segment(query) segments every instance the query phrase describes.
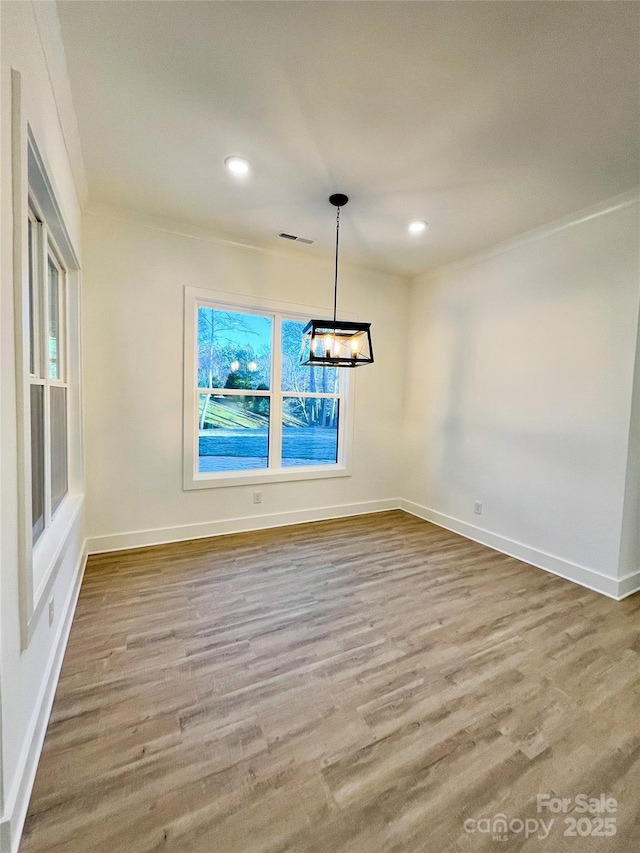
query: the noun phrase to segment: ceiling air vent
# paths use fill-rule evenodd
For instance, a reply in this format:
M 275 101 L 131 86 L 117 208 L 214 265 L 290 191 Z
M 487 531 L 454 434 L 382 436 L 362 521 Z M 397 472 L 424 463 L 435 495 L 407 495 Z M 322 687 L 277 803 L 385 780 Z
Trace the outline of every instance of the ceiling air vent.
M 280 232 L 278 235 L 279 237 L 287 240 L 300 242 L 306 244 L 312 244 L 314 241 L 311 239 L 296 236 L 296 235 L 289 234 L 285 232 Z

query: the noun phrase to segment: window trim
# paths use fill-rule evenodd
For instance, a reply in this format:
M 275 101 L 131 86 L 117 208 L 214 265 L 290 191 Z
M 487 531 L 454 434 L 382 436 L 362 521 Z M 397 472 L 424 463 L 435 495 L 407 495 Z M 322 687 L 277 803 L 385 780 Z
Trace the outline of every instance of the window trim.
M 69 314 L 68 283 L 69 272 L 34 196 L 30 191 L 28 201 L 28 218 L 32 225 L 32 233 L 36 233 L 31 245 L 38 262 L 33 264 L 36 296 L 33 327 L 34 373 L 31 373 L 31 339 L 29 335 L 29 386 L 38 385 L 43 387 L 44 427 L 44 527 L 42 532 L 32 544 L 34 564 L 38 561 L 41 541 L 53 523 L 54 519 L 69 494 L 69 469 L 70 451 L 69 418 L 68 333 Z M 67 490 L 57 504 L 53 506 L 52 486 L 51 451 L 52 430 L 51 425 L 51 387 L 63 388 L 66 392 L 67 422 L 66 438 Z M 48 346 L 50 313 L 49 268 L 50 260 L 55 265 L 58 275 L 57 285 L 58 293 L 57 378 L 51 378 Z M 29 298 L 32 289 L 29 281 Z
M 82 433 L 80 294 L 80 268 L 47 167 L 25 116 L 21 74 L 12 70 L 12 149 L 14 314 L 18 518 L 18 571 L 20 610 L 21 647 L 27 648 L 45 609 L 46 602 L 71 541 L 70 536 L 82 509 L 84 476 Z M 35 545 L 32 536 L 30 409 L 30 386 L 36 377 L 31 371 L 30 329 L 29 234 L 30 206 L 36 218 L 48 227 L 49 243 L 36 238 L 32 256 L 40 265 L 49 251 L 65 271 L 60 310 L 65 316 L 64 329 L 66 357 L 61 366 L 61 380 L 49 380 L 52 384 L 67 386 L 67 491 Z M 34 353 L 34 367 L 39 385 L 48 377 L 48 352 L 42 351 L 45 334 L 41 333 L 38 351 Z M 41 301 L 48 298 L 48 277 L 45 293 L 36 294 L 39 328 L 44 329 L 47 307 Z M 50 432 L 45 431 L 45 441 L 50 440 Z M 45 407 L 45 418 L 51 416 Z
M 313 316 L 323 318 L 326 314 L 326 308 L 242 294 L 184 286 L 184 346 L 183 475 L 183 490 L 191 490 L 268 483 L 346 477 L 352 474 L 351 461 L 355 398 L 355 378 L 352 371 L 340 370 L 340 391 L 338 395 L 306 392 L 291 393 L 280 390 L 280 366 L 274 348 L 272 352 L 271 389 L 267 392 L 251 392 L 252 395 L 269 396 L 275 403 L 288 396 L 327 397 L 340 399 L 340 413 L 338 429 L 338 462 L 327 465 L 267 468 L 237 471 L 200 473 L 197 469 L 198 459 L 198 423 L 194 414 L 197 410 L 197 395 L 202 392 L 197 385 L 197 309 L 202 304 L 255 314 L 274 314 L 273 341 L 280 342 L 281 316 L 301 321 Z M 281 447 L 281 417 L 274 417 L 268 461 L 272 460 L 272 448 Z M 225 389 L 225 394 L 246 395 L 245 389 Z M 345 314 L 346 319 L 356 319 Z

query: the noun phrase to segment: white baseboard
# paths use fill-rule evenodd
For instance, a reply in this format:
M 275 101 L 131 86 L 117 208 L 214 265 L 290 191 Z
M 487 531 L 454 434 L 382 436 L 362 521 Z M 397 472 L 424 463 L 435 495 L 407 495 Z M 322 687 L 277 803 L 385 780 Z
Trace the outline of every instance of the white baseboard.
M 57 634 L 54 641 L 54 650 L 49 660 L 48 669 L 43 679 L 36 703 L 26 747 L 21 763 L 21 770 L 18 783 L 14 787 L 14 791 L 9 794 L 4 817 L 0 824 L 0 850 L 4 853 L 17 853 L 26 816 L 40 756 L 42 750 L 64 656 L 66 649 L 87 560 L 87 543 L 85 539 L 78 557 L 74 572 L 74 577 L 69 594 L 64 605 L 64 615 L 60 621 Z
M 618 579 L 618 600 L 628 597 L 636 592 L 640 591 L 640 571 L 622 577 Z
M 618 579 L 599 573 L 594 570 L 571 562 L 494 533 L 405 499 L 400 499 L 400 508 L 407 512 L 500 552 L 506 554 L 616 600 L 624 598 L 640 589 L 640 572 Z
M 88 553 L 92 554 L 164 544 L 174 542 L 270 528 L 365 514 L 382 512 L 400 508 L 400 499 L 386 499 L 380 500 L 332 506 L 313 509 L 275 513 L 215 521 L 92 537 L 87 540 Z

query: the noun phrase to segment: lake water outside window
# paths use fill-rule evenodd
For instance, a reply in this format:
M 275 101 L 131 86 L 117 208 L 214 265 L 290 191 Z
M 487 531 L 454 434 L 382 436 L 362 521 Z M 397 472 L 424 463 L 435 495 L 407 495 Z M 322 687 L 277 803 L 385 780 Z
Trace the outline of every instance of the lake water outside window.
M 300 352 L 305 321 L 277 315 L 263 314 L 198 305 L 197 314 L 197 365 L 198 473 L 239 472 L 265 469 L 302 468 L 335 465 L 339 462 L 340 376 L 336 368 L 312 368 L 300 365 Z
M 298 398 L 286 397 L 283 401 L 282 442 L 282 467 L 313 465 L 318 464 L 336 464 L 338 456 L 338 432 L 339 400 L 328 398 Z
M 201 472 L 259 469 L 268 467 L 269 426 L 270 401 L 268 397 L 240 396 L 200 394 L 199 417 L 200 426 L 199 435 L 199 468 Z

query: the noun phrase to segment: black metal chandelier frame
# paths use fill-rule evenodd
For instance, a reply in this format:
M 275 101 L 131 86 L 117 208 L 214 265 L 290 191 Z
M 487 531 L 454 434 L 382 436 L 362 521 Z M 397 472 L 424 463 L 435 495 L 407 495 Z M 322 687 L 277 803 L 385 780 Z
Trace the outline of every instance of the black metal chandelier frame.
M 346 195 L 338 193 L 330 196 L 329 202 L 337 208 L 336 221 L 335 271 L 334 282 L 333 320 L 313 319 L 304 327 L 301 354 L 301 364 L 309 366 L 354 368 L 374 362 L 370 329 L 372 323 L 337 320 L 338 263 L 339 253 L 340 210 L 349 200 Z

